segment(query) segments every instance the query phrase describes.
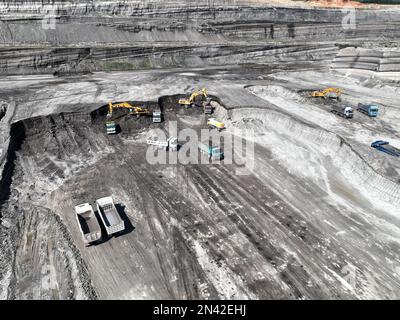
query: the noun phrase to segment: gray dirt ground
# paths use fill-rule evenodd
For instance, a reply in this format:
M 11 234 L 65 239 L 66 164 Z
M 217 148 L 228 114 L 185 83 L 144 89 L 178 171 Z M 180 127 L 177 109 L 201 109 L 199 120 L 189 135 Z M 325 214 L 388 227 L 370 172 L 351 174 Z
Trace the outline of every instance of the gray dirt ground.
M 331 69 L 331 62 L 343 46 L 391 47 L 397 52 L 399 9 L 379 11 L 358 11 L 358 29 L 343 31 L 341 10 L 315 10 L 304 4 L 282 8 L 233 5 L 219 8 L 220 2 L 193 1 L 186 7 L 178 0 L 173 2 L 157 2 L 155 6 L 132 0 L 127 8 L 102 0 L 96 8 L 66 5 L 56 30 L 43 31 L 36 17 L 42 15 L 43 5 L 28 2 L 18 7 L 0 5 L 1 56 L 0 101 L 8 102 L 7 113 L 1 112 L 0 161 L 0 299 L 377 299 L 400 299 L 400 160 L 370 148 L 371 141 L 383 139 L 400 148 L 399 72 L 376 72 L 353 68 Z M 159 128 L 166 131 L 175 120 L 179 129 L 192 128 L 198 133 L 206 126 L 206 118 L 199 108 L 183 109 L 177 99 L 204 86 L 218 102 L 214 115 L 228 127 L 222 134 L 225 141 L 246 133 L 246 145 L 254 145 L 254 154 L 245 155 L 250 170 L 243 176 L 241 157 L 210 164 L 150 164 L 146 155 L 150 150 L 144 142 L 150 130 Z M 126 232 L 89 247 L 84 246 L 73 211 L 74 205 L 113 195 L 126 227 Z M 357 112 L 351 121 L 329 113 L 330 102 L 311 98 L 305 93 L 328 86 L 343 87 L 342 102 L 354 106 L 360 101 L 377 103 L 381 107 L 378 119 L 371 119 Z M 121 110 L 117 115 L 121 133 L 108 136 L 104 128 L 106 104 L 110 101 L 130 101 L 134 104 L 145 104 L 152 109 L 160 105 L 166 118 L 162 124 L 155 124 L 148 118 L 131 117 Z M 181 137 L 182 149 L 170 155 L 182 155 L 189 144 Z M 400 60 L 394 57 L 390 64 L 395 71 Z M 233 149 L 227 142 L 223 150 L 227 156 Z M 9 21 L 14 14 L 19 14 L 21 19 Z
M 365 193 L 359 191 L 349 177 L 345 178 L 327 155 L 316 149 L 308 141 L 278 132 L 262 116 L 261 109 L 283 112 L 279 105 L 255 96 L 239 80 L 228 86 L 226 80 L 215 81 L 207 79 L 195 84 L 207 84 L 212 94 L 219 97 L 224 105 L 233 108 L 231 118 L 242 109 L 253 108 L 253 121 L 262 120 L 257 129 L 254 172 L 248 176 L 236 176 L 236 164 L 150 166 L 145 159 L 146 148 L 141 137 L 151 127 L 157 127 L 148 119 L 120 118 L 123 134 L 108 137 L 103 130 L 104 116 L 95 112 L 96 118 L 92 124 L 84 112 L 68 117 L 67 123 L 58 115 L 25 121 L 26 137 L 17 153 L 16 172 L 24 173 L 22 179 L 15 179 L 12 190 L 20 203 L 23 198 L 27 209 L 36 204 L 44 205 L 62 219 L 87 268 L 95 292 L 101 298 L 326 298 L 397 298 L 399 290 L 397 262 L 399 258 L 398 235 L 399 220 L 392 209 L 372 204 Z M 119 83 L 118 76 L 101 74 L 77 83 L 70 81 L 53 86 L 54 91 L 75 91 L 69 102 L 71 111 L 78 107 L 78 102 L 97 102 L 97 108 L 107 94 L 108 76 L 113 79 L 112 88 L 123 91 L 114 100 L 123 100 L 125 92 L 138 91 L 138 100 L 154 100 L 160 94 L 155 86 L 141 85 L 149 90 L 139 90 L 142 78 L 157 77 L 157 83 L 174 83 L 170 88 L 163 84 L 163 92 L 181 92 L 190 87 L 191 77 L 179 80 L 168 72 L 124 73 L 124 80 Z M 84 248 L 72 210 L 73 205 L 110 195 L 114 196 L 128 227 L 126 234 L 112 238 L 99 245 Z M 56 112 L 59 96 L 42 100 L 47 79 L 26 90 L 32 102 L 24 101 L 30 108 L 20 108 L 16 119 Z M 179 119 L 179 128 L 204 125 L 204 117 L 194 109 L 184 110 L 176 107 L 176 97 L 165 101 L 166 123 L 161 125 L 166 128 L 169 120 Z M 349 287 L 344 279 L 347 265 L 355 266 L 358 282 L 355 288 Z M 353 125 L 324 111 L 317 115 L 325 118 L 324 125 L 334 121 L 345 125 L 342 130 L 351 130 Z M 27 282 L 21 273 L 17 273 L 16 295 Z M 61 280 L 55 281 L 49 273 L 49 287 L 56 293 Z M 384 162 L 387 156 L 376 153 L 375 162 Z M 23 81 L 13 78 L 7 80 L 9 86 Z M 21 252 L 27 259 L 31 253 Z M 125 79 L 132 79 L 128 88 Z M 38 100 L 46 102 L 38 107 Z M 90 103 L 88 109 L 95 109 Z

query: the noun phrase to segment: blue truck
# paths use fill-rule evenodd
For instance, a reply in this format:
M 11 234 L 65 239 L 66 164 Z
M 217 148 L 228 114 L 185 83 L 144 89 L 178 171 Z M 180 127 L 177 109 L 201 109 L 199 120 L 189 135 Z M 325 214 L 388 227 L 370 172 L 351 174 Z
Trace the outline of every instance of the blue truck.
M 400 157 L 400 150 L 394 147 L 389 145 L 389 142 L 380 140 L 379 140 L 372 143 L 371 146 L 372 147 L 380 151 L 396 157 Z
M 377 105 L 371 104 L 365 104 L 359 103 L 357 109 L 358 111 L 367 115 L 370 117 L 376 117 L 378 114 L 379 108 Z
M 219 146 L 213 146 L 209 144 L 211 143 L 205 142 L 200 142 L 198 146 L 201 153 L 206 154 L 209 159 L 216 160 L 220 160 L 224 159 L 224 154 Z

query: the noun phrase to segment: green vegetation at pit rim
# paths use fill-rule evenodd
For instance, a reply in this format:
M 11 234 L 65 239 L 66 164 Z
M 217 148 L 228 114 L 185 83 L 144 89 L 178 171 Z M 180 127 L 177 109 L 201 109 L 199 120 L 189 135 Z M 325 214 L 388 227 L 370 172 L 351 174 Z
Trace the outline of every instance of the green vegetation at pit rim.
M 135 69 L 135 68 L 134 64 L 127 62 L 120 62 L 115 61 L 111 62 L 104 62 L 103 64 L 103 68 L 108 71 L 120 71 L 131 70 Z

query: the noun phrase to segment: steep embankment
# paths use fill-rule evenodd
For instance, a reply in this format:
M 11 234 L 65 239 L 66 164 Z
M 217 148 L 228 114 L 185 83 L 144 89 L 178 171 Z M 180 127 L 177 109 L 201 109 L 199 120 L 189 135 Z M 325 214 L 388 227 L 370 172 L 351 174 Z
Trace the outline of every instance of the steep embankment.
M 110 70 L 128 70 L 175 67 L 199 67 L 219 65 L 228 65 L 235 63 L 299 62 L 312 62 L 325 64 L 333 58 L 338 48 L 332 45 L 318 46 L 296 45 L 274 46 L 245 46 L 215 45 L 211 47 L 202 45 L 197 47 L 193 46 L 161 48 L 134 48 L 130 47 L 124 48 L 87 48 L 31 49 L 21 50 L 10 49 L 0 60 L 0 67 L 3 72 L 10 74 L 18 74 L 47 73 L 55 71 L 61 72 L 80 72 Z
M 388 203 L 397 205 L 400 204 L 400 184 L 388 179 L 376 172 L 346 140 L 336 134 L 327 131 L 320 127 L 315 126 L 278 111 L 247 108 L 229 110 L 230 123 L 235 127 L 241 127 L 251 119 L 261 121 L 261 124 L 257 123 L 256 132 L 267 132 L 271 130 L 289 136 L 303 144 L 304 143 L 309 144 L 323 154 L 332 158 L 337 171 L 341 173 L 356 188 L 362 191 L 369 198 L 373 197 L 378 201 L 382 200 Z M 257 117 L 254 116 L 256 111 Z
M 56 166 L 66 164 L 58 160 L 66 149 L 66 144 L 60 146 L 55 142 L 68 141 L 65 137 L 61 139 L 56 138 L 56 131 L 66 132 L 56 128 L 57 124 L 65 129 L 65 123 L 74 122 L 79 127 L 90 118 L 90 114 L 61 114 L 57 116 L 22 120 L 12 124 L 11 128 L 3 131 L 6 142 L 3 146 L 2 169 L 0 179 L 0 208 L 2 224 L 0 228 L 0 299 L 93 299 L 97 297 L 93 289 L 86 266 L 72 240 L 70 234 L 57 214 L 46 208 L 41 206 L 40 202 L 49 190 L 56 188 L 64 176 L 73 172 L 81 164 L 77 164 L 72 160 L 62 169 Z M 31 161 L 26 161 L 31 149 L 26 150 L 26 143 L 31 140 L 36 140 L 38 131 L 53 142 L 46 143 L 43 138 L 38 140 L 39 145 L 50 152 L 55 151 L 51 159 L 44 158 L 36 160 L 42 165 L 38 171 L 32 175 L 36 177 L 31 181 Z M 88 146 L 84 144 L 74 145 L 73 150 L 81 153 Z M 16 105 L 11 104 L 7 111 L 12 111 Z M 74 141 L 79 139 L 69 137 Z
M 13 150 L 12 144 L 14 143 L 12 140 L 10 144 L 10 123 L 15 112 L 15 102 L 8 103 L 4 102 L 2 105 L 2 115 L 0 118 L 0 178 L 1 176 L 0 185 L 0 205 L 7 196 L 5 191 L 7 183 L 4 181 L 11 178 L 6 178 L 12 173 L 8 173 L 10 169 L 8 167 L 7 163 L 9 163 L 8 159 L 13 156 L 10 150 Z M 0 219 L 2 216 L 0 210 Z
M 356 28 L 343 27 L 342 23 L 346 13 L 338 9 L 276 8 L 258 4 L 242 5 L 228 1 L 170 1 L 142 2 L 98 1 L 94 3 L 86 1 L 65 2 L 59 1 L 49 5 L 36 1 L 10 1 L 0 4 L 0 42 L 4 47 L 0 60 L 0 70 L 4 73 L 49 73 L 55 71 L 78 72 L 100 70 L 129 70 L 160 67 L 199 66 L 222 64 L 304 60 L 317 61 L 331 61 L 337 52 L 335 42 L 359 41 L 385 36 L 388 40 L 398 38 L 400 34 L 398 26 L 399 14 L 395 11 L 376 11 L 362 10 L 356 12 L 357 20 Z M 304 44 L 305 40 L 315 45 Z
M 361 69 L 380 72 L 395 71 L 395 72 L 400 71 L 400 51 L 393 51 L 385 50 L 387 51 L 359 48 L 349 47 L 339 51 L 335 58 L 332 62 L 331 67 L 333 69 L 349 68 L 354 69 Z

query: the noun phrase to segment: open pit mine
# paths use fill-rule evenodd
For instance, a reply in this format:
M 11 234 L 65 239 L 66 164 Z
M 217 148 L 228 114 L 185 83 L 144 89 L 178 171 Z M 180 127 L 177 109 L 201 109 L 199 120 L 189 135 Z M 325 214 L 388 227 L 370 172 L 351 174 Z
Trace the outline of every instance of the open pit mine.
M 347 2 L 274 0 L 270 1 L 198 0 L 150 1 L 87 0 L 8 0 L 0 2 L 0 299 L 400 299 L 400 6 Z

